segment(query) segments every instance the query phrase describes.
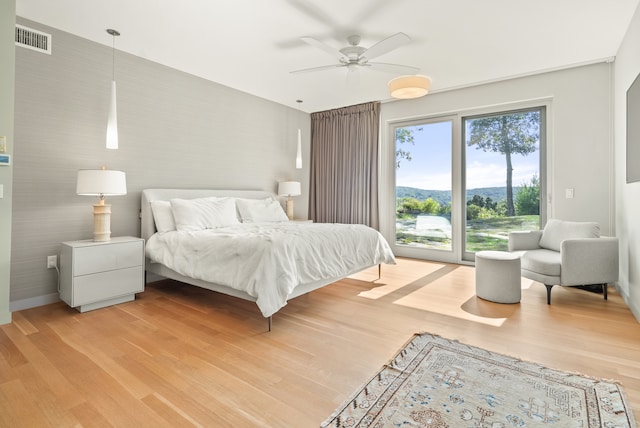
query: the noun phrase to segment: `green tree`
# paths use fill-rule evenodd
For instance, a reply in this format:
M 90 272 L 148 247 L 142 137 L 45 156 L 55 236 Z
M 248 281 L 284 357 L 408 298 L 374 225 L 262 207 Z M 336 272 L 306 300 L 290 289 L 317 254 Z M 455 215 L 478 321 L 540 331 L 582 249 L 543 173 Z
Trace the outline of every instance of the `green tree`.
M 477 195 L 473 195 L 473 197 L 467 201 L 467 205 L 475 205 L 481 208 L 485 206 L 485 199 L 480 195 L 475 194 Z
M 422 202 L 415 198 L 403 198 L 400 203 L 398 211 L 404 213 L 418 213 L 422 211 L 423 206 Z
M 436 214 L 438 213 L 440 208 L 440 204 L 432 198 L 429 198 L 424 201 L 422 209 L 422 212 L 428 214 Z
M 487 196 L 485 200 L 485 208 L 486 208 L 490 210 L 495 211 L 497 206 L 497 202 L 494 202 L 491 197 Z
M 512 154 L 527 155 L 537 150 L 539 138 L 539 129 L 540 115 L 539 111 L 528 111 L 473 119 L 469 121 L 470 129 L 468 144 L 486 152 L 495 152 L 505 155 L 506 165 L 506 192 L 507 216 L 515 216 L 515 211 L 513 194 L 512 175 L 513 170 L 512 163 Z
M 530 183 L 523 183 L 516 195 L 515 207 L 517 215 L 539 215 L 540 199 L 540 188 L 538 176 L 534 175 L 531 179 Z
M 411 155 L 408 149 L 401 147 L 401 145 L 415 145 L 414 129 L 406 127 L 399 127 L 395 129 L 396 157 L 396 168 L 400 167 L 401 160 L 404 159 L 407 161 L 412 161 Z M 423 128 L 417 128 L 417 131 L 422 131 Z
M 447 216 L 450 217 L 451 213 L 451 203 L 450 202 L 440 205 L 438 212 L 439 215 Z

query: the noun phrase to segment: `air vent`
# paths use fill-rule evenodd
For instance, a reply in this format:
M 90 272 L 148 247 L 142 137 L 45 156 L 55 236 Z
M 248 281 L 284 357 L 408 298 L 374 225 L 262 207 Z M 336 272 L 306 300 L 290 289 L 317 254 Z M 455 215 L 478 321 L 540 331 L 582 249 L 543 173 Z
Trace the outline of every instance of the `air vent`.
M 51 45 L 52 35 L 42 32 L 17 24 L 16 23 L 15 34 L 15 42 L 17 46 L 19 46 L 51 55 Z

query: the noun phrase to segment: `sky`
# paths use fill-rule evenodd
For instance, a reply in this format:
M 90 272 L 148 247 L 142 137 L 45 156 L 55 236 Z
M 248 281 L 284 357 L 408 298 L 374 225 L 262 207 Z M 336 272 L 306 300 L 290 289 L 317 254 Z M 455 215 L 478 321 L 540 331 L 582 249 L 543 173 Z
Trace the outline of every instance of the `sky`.
M 402 149 L 410 152 L 412 161 L 401 159 L 400 168 L 396 168 L 396 186 L 402 186 L 433 190 L 451 190 L 451 173 L 452 157 L 451 153 L 452 137 L 452 121 L 446 121 L 416 126 L 406 127 L 414 130 L 415 145 L 401 144 Z M 465 145 L 467 164 L 466 176 L 468 189 L 491 187 L 504 187 L 506 183 L 506 162 L 505 157 L 502 153 L 487 152 Z M 524 183 L 529 183 L 533 175 L 539 175 L 539 150 L 526 156 L 518 155 L 512 155 L 513 173 L 513 186 L 519 186 Z

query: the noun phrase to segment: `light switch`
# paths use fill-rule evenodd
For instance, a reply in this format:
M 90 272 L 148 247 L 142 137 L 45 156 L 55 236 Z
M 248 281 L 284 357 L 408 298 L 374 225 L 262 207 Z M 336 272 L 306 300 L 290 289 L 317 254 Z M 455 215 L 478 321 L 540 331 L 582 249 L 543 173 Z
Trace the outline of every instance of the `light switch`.
M 574 198 L 574 188 L 566 188 L 565 191 L 565 196 L 567 199 L 571 199 Z
M 6 151 L 6 136 L 0 136 L 0 153 L 5 153 Z
M 4 198 L 3 197 L 3 186 L 4 188 L 3 184 L 0 184 L 0 199 Z

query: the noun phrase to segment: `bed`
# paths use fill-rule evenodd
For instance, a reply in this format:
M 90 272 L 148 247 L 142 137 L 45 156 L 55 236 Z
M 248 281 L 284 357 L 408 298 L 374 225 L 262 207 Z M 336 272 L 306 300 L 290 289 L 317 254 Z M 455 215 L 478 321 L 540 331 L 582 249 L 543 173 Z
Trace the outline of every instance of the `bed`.
M 394 264 L 395 260 L 389 245 L 378 231 L 363 225 L 324 224 L 308 222 L 288 221 L 274 193 L 259 190 L 161 189 L 144 189 L 141 198 L 141 236 L 146 242 L 146 271 L 167 278 L 255 302 L 271 328 L 273 315 L 291 299 L 327 285 L 367 268 L 383 263 Z

